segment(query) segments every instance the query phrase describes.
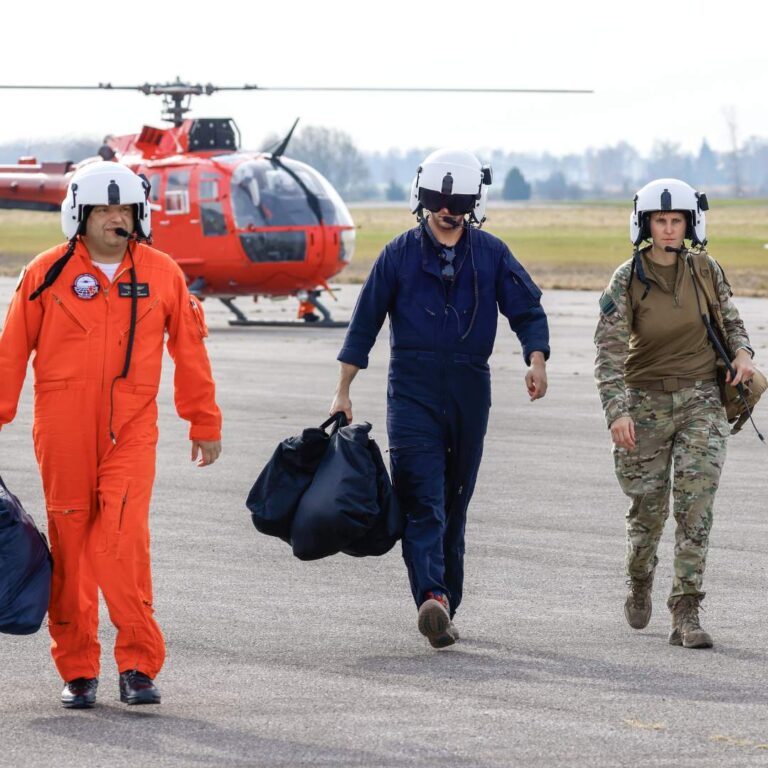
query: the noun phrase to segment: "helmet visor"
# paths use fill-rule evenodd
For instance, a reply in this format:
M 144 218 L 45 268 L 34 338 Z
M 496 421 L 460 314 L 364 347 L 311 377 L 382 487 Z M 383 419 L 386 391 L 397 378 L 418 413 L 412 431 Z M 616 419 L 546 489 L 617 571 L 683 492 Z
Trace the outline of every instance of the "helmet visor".
M 419 202 L 428 210 L 432 212 L 437 212 L 445 208 L 453 215 L 462 215 L 470 213 L 475 207 L 477 199 L 475 195 L 467 194 L 462 194 L 446 195 L 429 189 L 419 188 Z

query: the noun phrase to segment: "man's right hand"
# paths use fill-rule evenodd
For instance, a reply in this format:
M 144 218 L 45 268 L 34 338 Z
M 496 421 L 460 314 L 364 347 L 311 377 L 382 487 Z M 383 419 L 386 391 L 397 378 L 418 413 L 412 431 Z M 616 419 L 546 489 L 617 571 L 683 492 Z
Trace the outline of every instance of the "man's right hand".
M 329 415 L 333 415 L 339 412 L 343 412 L 345 415 L 349 424 L 351 424 L 353 420 L 352 415 L 352 405 L 351 400 L 348 394 L 341 393 L 337 392 L 334 397 L 331 407 L 329 411 Z
M 352 424 L 352 404 L 349 396 L 350 386 L 360 368 L 352 364 L 341 362 L 339 379 L 332 404 L 329 413 L 331 416 L 342 411 L 345 415 L 349 424 Z
M 614 443 L 617 447 L 626 449 L 631 451 L 636 447 L 635 434 L 635 427 L 632 418 L 628 416 L 623 416 L 616 419 L 610 426 L 611 435 Z

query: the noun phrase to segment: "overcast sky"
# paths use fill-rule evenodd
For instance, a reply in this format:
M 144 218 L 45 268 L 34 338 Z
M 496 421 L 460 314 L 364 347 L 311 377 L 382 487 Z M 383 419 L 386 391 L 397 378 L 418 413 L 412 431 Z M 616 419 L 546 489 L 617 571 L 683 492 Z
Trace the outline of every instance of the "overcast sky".
M 342 128 L 365 150 L 449 145 L 564 154 L 626 140 L 646 155 L 656 140 L 669 140 L 696 151 L 705 136 L 717 150 L 731 147 L 725 111 L 735 116 L 739 137 L 768 136 L 766 28 L 757 2 L 625 2 L 542 0 L 527 3 L 442 0 L 436 3 L 293 0 L 265 4 L 229 0 L 143 3 L 55 2 L 4 2 L 0 11 L 0 84 L 137 84 L 181 79 L 220 85 L 308 86 L 315 85 L 595 89 L 594 95 L 452 95 L 251 93 L 219 94 L 193 101 L 193 116 L 233 116 L 240 127 L 245 147 L 257 148 L 266 134 L 286 131 L 296 116 L 305 124 Z M 67 94 L 0 91 L 0 141 L 138 132 L 143 123 L 160 125 L 160 99 L 136 93 L 75 92 Z

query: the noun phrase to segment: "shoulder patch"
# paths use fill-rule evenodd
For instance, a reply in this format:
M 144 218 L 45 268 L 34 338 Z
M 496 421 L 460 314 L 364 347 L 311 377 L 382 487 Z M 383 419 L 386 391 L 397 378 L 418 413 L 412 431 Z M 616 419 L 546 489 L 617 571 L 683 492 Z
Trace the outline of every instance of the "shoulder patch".
M 599 302 L 601 312 L 606 316 L 610 316 L 616 313 L 617 309 L 615 302 L 607 292 L 603 292 L 600 297 Z

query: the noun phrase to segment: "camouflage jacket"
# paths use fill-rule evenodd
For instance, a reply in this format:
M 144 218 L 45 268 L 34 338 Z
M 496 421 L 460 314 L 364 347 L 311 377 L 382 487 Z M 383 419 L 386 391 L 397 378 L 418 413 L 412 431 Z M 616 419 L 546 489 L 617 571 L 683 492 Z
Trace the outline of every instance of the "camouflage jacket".
M 595 363 L 595 378 L 608 426 L 619 417 L 629 415 L 624 375 L 632 328 L 632 309 L 628 289 L 632 266 L 632 258 L 618 267 L 600 298 L 600 314 L 594 338 L 597 351 Z M 748 336 L 735 304 L 731 301 L 732 293 L 731 288 L 719 264 L 708 255 L 721 308 L 728 345 L 733 352 L 744 347 L 753 355 Z

